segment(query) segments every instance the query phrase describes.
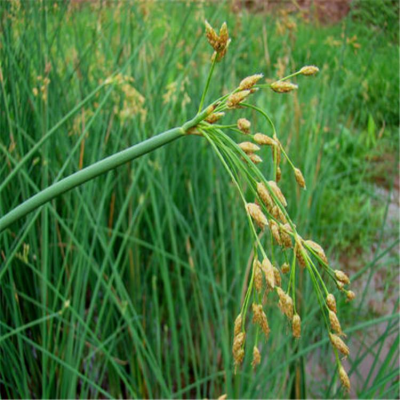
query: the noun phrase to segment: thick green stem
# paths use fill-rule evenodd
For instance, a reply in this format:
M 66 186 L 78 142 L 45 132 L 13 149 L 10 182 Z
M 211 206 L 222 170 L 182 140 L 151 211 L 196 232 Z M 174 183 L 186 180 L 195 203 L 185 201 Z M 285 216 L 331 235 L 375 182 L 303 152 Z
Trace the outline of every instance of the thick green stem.
M 4 230 L 16 221 L 47 202 L 64 193 L 100 175 L 118 167 L 125 163 L 130 161 L 154 150 L 184 135 L 186 129 L 180 128 L 174 128 L 144 141 L 118 153 L 114 154 L 83 169 L 67 177 L 38 193 L 21 204 L 0 219 L 0 232 Z M 187 125 L 190 125 L 191 120 Z

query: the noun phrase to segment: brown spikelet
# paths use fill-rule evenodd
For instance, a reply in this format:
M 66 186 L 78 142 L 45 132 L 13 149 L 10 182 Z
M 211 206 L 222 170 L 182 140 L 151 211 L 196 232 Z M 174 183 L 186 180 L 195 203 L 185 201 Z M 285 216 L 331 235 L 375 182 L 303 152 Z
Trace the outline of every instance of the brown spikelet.
M 240 314 L 236 317 L 234 325 L 234 337 L 235 337 L 241 333 L 242 327 L 242 315 Z
M 233 354 L 237 353 L 239 349 L 241 349 L 244 343 L 245 339 L 245 332 L 241 332 L 236 336 L 234 337 L 233 348 Z
M 263 259 L 262 266 L 262 270 L 264 274 L 267 285 L 268 288 L 273 289 L 274 289 L 275 285 L 275 280 L 273 267 L 269 259 L 267 257 Z
M 260 365 L 261 360 L 261 356 L 259 351 L 257 347 L 255 345 L 253 349 L 253 354 L 252 367 L 255 368 L 259 363 Z
M 278 165 L 276 173 L 276 182 L 279 182 L 281 180 L 282 174 L 281 169 Z
M 256 143 L 260 145 L 274 146 L 277 143 L 272 138 L 264 134 L 260 133 L 256 133 L 253 138 Z
M 207 20 L 205 21 L 206 33 L 206 37 L 209 43 L 213 48 L 216 52 L 217 51 L 219 44 L 219 38 L 217 34 L 210 24 L 209 24 Z
M 267 317 L 264 311 L 263 310 L 261 317 L 262 317 L 260 327 L 261 325 L 261 330 L 262 330 L 266 338 L 267 339 L 268 339 L 270 332 L 270 330 L 268 322 Z
M 346 293 L 347 299 L 347 301 L 351 301 L 354 300 L 356 296 L 354 292 L 350 290 L 351 291 L 347 291 Z
M 295 247 L 294 249 L 297 261 L 302 268 L 305 268 L 307 264 L 306 261 L 305 254 L 304 256 L 305 250 L 303 246 L 300 241 L 296 241 Z
M 285 208 L 287 205 L 287 203 L 285 198 L 282 192 L 278 186 L 275 181 L 269 181 L 268 183 L 275 195 Z
M 218 113 L 213 113 L 208 116 L 205 120 L 207 122 L 211 124 L 213 124 L 223 117 L 226 114 L 223 112 L 216 112 Z
M 253 263 L 254 275 L 254 282 L 255 288 L 258 293 L 260 293 L 262 289 L 263 276 L 261 268 L 261 263 L 257 260 L 256 259 Z
M 345 285 L 348 284 L 350 284 L 350 280 L 348 276 L 343 272 L 339 270 L 335 270 L 335 276 L 337 280 Z
M 279 268 L 273 267 L 274 277 L 274 279 L 275 285 L 280 286 L 281 286 L 282 281 L 280 273 L 278 269 Z
M 250 76 L 243 79 L 240 83 L 238 88 L 241 90 L 247 90 L 252 88 L 263 76 L 263 74 L 257 74 Z
M 294 337 L 296 338 L 300 338 L 301 334 L 301 320 L 299 315 L 297 314 L 296 313 L 293 317 L 292 322 L 292 332 Z
M 240 118 L 237 122 L 237 126 L 240 131 L 246 134 L 250 133 L 250 129 L 251 125 L 250 121 L 244 118 Z
M 261 149 L 255 144 L 251 142 L 243 142 L 239 144 L 239 146 L 246 154 L 250 154 L 256 151 L 257 151 Z
M 329 309 L 330 310 L 335 313 L 337 312 L 336 301 L 336 300 L 333 294 L 328 294 L 326 300 L 327 305 Z
M 266 207 L 269 211 L 274 205 L 274 204 L 269 192 L 265 185 L 261 182 L 260 182 L 258 183 L 257 184 L 257 190 L 258 194 Z
M 256 223 L 261 229 L 264 229 L 267 224 L 268 226 L 268 222 L 266 217 L 261 210 L 261 209 L 257 204 L 253 203 L 247 203 L 246 207 L 248 212 L 253 219 Z
M 324 263 L 328 265 L 328 260 L 322 247 L 317 243 L 311 240 L 307 240 L 307 241 L 303 242 L 314 251 L 321 259 Z
M 332 345 L 344 355 L 347 356 L 350 354 L 349 348 L 339 336 L 335 334 L 329 333 L 329 335 Z
M 244 357 L 245 354 L 244 349 L 240 348 L 235 354 L 234 352 L 234 363 L 236 366 L 242 364 Z
M 339 376 L 342 384 L 347 391 L 350 391 L 351 386 L 349 377 L 348 376 L 342 365 L 340 365 L 339 370 Z
M 281 267 L 281 270 L 283 274 L 285 274 L 289 273 L 290 269 L 290 268 L 289 264 L 285 262 Z
M 342 334 L 342 332 L 339 320 L 334 312 L 330 310 L 329 313 L 329 318 L 331 327 L 333 331 L 340 335 Z
M 277 93 L 287 93 L 298 89 L 298 86 L 290 82 L 286 81 L 277 81 L 273 83 L 270 86 L 273 91 Z
M 272 147 L 272 159 L 279 167 L 279 165 L 281 161 L 281 154 L 280 143 L 279 143 L 276 138 L 274 141 L 274 145 Z M 278 179 L 277 180 L 278 182 Z
M 259 324 L 261 323 L 263 308 L 262 310 L 262 305 L 260 304 L 253 303 L 252 306 L 253 315 L 252 322 L 255 324 Z
M 248 90 L 244 90 L 230 95 L 227 101 L 227 106 L 230 108 L 234 108 L 236 107 L 250 95 L 250 91 Z
M 296 168 L 294 169 L 295 175 L 295 177 L 298 184 L 301 188 L 306 189 L 306 185 L 304 177 L 300 169 Z
M 278 245 L 282 245 L 282 243 L 280 235 L 280 230 L 278 225 L 275 221 L 271 219 L 270 222 L 270 229 L 273 237 Z
M 289 248 L 293 247 L 291 236 L 287 233 L 292 231 L 290 225 L 288 224 L 283 224 L 285 225 L 280 225 L 280 233 L 281 241 L 283 245 L 285 248 Z M 291 229 L 287 229 L 287 225 L 289 228 Z
M 282 312 L 291 320 L 292 320 L 293 316 L 293 301 L 291 297 L 287 294 L 279 287 L 276 288 L 279 297 L 279 301 L 278 305 Z
M 318 73 L 319 72 L 319 68 L 315 66 L 305 66 L 301 68 L 299 72 L 303 75 L 308 76 L 314 75 Z
M 248 156 L 253 163 L 256 164 L 262 163 L 262 158 L 255 154 L 251 153 L 249 154 L 248 155 Z

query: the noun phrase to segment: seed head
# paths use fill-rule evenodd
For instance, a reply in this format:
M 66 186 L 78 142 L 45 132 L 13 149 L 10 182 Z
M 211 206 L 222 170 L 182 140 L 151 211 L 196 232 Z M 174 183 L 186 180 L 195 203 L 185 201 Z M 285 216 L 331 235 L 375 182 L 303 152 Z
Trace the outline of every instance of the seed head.
M 295 177 L 298 184 L 301 188 L 306 189 L 306 185 L 304 177 L 300 169 L 296 168 L 294 169 L 295 173 Z
M 227 25 L 225 21 L 220 28 L 219 36 L 220 46 L 224 48 L 226 47 L 229 40 L 229 35 Z
M 346 285 L 346 284 L 350 284 L 350 280 L 348 276 L 343 272 L 339 270 L 335 270 L 335 276 L 338 281 Z
M 276 181 L 279 182 L 281 180 L 282 174 L 281 168 L 278 165 L 276 173 Z
M 281 154 L 280 143 L 275 137 L 274 139 L 274 143 L 272 147 L 272 160 L 275 161 L 276 159 L 276 164 L 279 165 L 281 161 Z
M 243 331 L 236 336 L 234 337 L 233 348 L 233 354 L 237 353 L 239 349 L 241 349 L 244 343 L 245 339 L 245 334 Z
M 279 287 L 276 288 L 280 300 L 279 301 L 278 305 L 283 313 L 291 320 L 292 320 L 293 316 L 293 301 L 291 297 L 287 294 Z
M 280 235 L 280 230 L 278 225 L 275 221 L 271 219 L 270 222 L 270 228 L 272 235 L 277 243 L 278 245 L 282 245 L 282 243 Z
M 216 112 L 218 113 L 213 113 L 208 116 L 205 120 L 207 122 L 211 124 L 213 124 L 223 117 L 226 114 L 223 112 Z
M 244 90 L 236 93 L 231 94 L 228 98 L 227 102 L 227 106 L 230 108 L 234 108 L 236 107 L 249 96 L 250 92 L 249 90 Z
M 281 281 L 281 276 L 279 270 L 275 267 L 273 267 L 274 279 L 275 285 L 280 286 L 281 286 L 282 280 Z
M 262 163 L 262 158 L 255 154 L 252 153 L 248 155 L 248 156 L 253 163 L 256 164 Z
M 308 76 L 314 75 L 318 73 L 319 72 L 319 68 L 315 66 L 305 66 L 301 68 L 299 72 L 303 75 Z
M 299 315 L 297 314 L 296 313 L 293 317 L 292 322 L 292 332 L 294 337 L 296 338 L 300 338 L 301 334 L 301 320 Z
M 342 365 L 340 365 L 339 370 L 339 376 L 342 384 L 348 392 L 349 391 L 350 391 L 351 386 L 349 377 L 348 376 Z
M 256 151 L 260 150 L 260 147 L 255 144 L 251 142 L 243 142 L 239 144 L 239 146 L 246 154 L 250 154 Z
M 281 270 L 283 274 L 285 274 L 289 273 L 290 269 L 290 268 L 289 264 L 285 262 L 281 267 Z
M 264 134 L 260 133 L 256 133 L 253 138 L 256 143 L 260 145 L 274 146 L 276 142 L 270 137 Z
M 343 355 L 348 356 L 350 353 L 349 348 L 339 336 L 335 334 L 329 333 L 330 339 L 333 346 L 340 351 Z
M 305 250 L 303 246 L 299 240 L 296 240 L 295 249 L 295 253 L 297 260 L 299 264 L 302 268 L 305 268 L 307 264 L 306 261 L 305 255 L 304 254 Z
M 244 349 L 240 348 L 239 350 L 234 353 L 234 363 L 235 365 L 239 365 L 242 364 L 244 357 L 245 354 Z
M 293 247 L 291 237 L 288 232 L 291 232 L 291 228 L 289 224 L 283 224 L 285 225 L 280 225 L 280 235 L 282 243 L 283 244 L 285 248 L 289 248 Z M 289 229 L 287 228 L 288 226 L 289 228 Z
M 267 224 L 268 226 L 268 222 L 266 217 L 263 213 L 258 205 L 254 203 L 247 203 L 246 207 L 248 212 L 253 219 L 261 229 L 264 229 Z
M 269 259 L 265 257 L 262 263 L 262 270 L 264 274 L 267 285 L 268 288 L 273 289 L 274 289 L 275 285 L 275 279 L 273 267 Z
M 258 183 L 257 184 L 257 190 L 258 194 L 268 210 L 270 210 L 274 205 L 273 201 L 268 190 L 264 184 L 265 183 L 260 182 Z
M 216 61 L 219 62 L 224 56 L 229 46 L 230 42 L 227 26 L 225 22 L 223 24 L 218 35 L 209 23 L 205 21 L 206 32 L 206 36 L 208 41 L 211 46 L 215 51 L 213 56 L 213 60 L 216 56 Z
M 307 241 L 303 242 L 310 247 L 311 247 L 311 249 L 315 251 L 315 252 L 322 260 L 327 266 L 328 264 L 328 260 L 322 247 L 317 243 L 311 240 L 307 240 Z
M 255 346 L 254 345 L 253 352 L 253 356 L 252 367 L 255 368 L 259 363 L 260 365 L 261 360 L 261 356 L 259 351 L 257 347 Z
M 338 335 L 342 334 L 341 326 L 336 314 L 332 311 L 330 309 L 329 313 L 329 317 L 330 323 L 332 330 L 336 332 Z
M 258 293 L 260 293 L 262 289 L 263 276 L 261 268 L 261 263 L 257 260 L 256 259 L 253 263 L 254 277 L 254 281 L 255 287 Z
M 263 74 L 254 74 L 256 75 L 249 76 L 245 78 L 240 82 L 239 87 L 240 90 L 247 90 L 252 88 L 263 76 Z
M 206 33 L 206 37 L 209 43 L 213 48 L 216 52 L 219 44 L 219 38 L 217 34 L 210 24 L 209 24 L 207 20 L 205 22 Z
M 273 83 L 270 86 L 273 91 L 277 93 L 287 93 L 298 89 L 298 86 L 290 82 L 284 81 L 277 81 Z
M 278 186 L 275 181 L 269 181 L 268 183 L 275 195 L 285 208 L 287 205 L 287 203 L 285 198 L 282 192 Z
M 242 328 L 242 315 L 240 314 L 236 317 L 234 325 L 234 337 L 238 336 L 241 332 Z
M 337 312 L 336 302 L 335 298 L 333 294 L 328 294 L 326 299 L 327 305 L 330 310 L 335 313 Z
M 250 121 L 244 118 L 240 118 L 237 122 L 237 126 L 239 130 L 246 134 L 250 133 L 250 129 L 251 125 Z
M 347 297 L 347 301 L 351 301 L 354 300 L 354 299 L 356 296 L 354 292 L 350 290 L 351 291 L 347 291 L 346 293 Z

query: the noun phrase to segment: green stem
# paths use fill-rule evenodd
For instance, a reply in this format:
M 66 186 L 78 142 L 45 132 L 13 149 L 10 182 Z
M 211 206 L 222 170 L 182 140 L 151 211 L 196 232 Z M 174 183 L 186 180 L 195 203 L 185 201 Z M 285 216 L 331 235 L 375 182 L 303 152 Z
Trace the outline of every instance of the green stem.
M 82 184 L 124 164 L 156 149 L 184 135 L 186 129 L 178 127 L 164 132 L 158 135 L 144 141 L 95 163 L 67 177 L 38 193 L 21 204 L 0 219 L 0 232 L 4 230 L 14 222 L 58 196 Z M 183 126 L 187 127 L 192 124 L 188 123 Z
M 205 99 L 205 97 L 208 91 L 209 86 L 213 72 L 215 67 L 216 61 L 216 57 L 214 57 L 208 76 L 207 80 L 206 85 L 202 94 L 202 95 L 198 111 L 198 113 L 200 113 L 202 109 Z

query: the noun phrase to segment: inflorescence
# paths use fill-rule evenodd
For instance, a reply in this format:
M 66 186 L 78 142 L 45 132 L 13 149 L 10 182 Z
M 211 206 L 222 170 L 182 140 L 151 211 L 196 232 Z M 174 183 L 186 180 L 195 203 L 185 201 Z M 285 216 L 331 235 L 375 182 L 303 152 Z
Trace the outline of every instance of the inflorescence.
M 332 269 L 323 248 L 316 242 L 302 238 L 298 232 L 286 209 L 287 201 L 278 184 L 282 176 L 281 163 L 284 158 L 292 169 L 294 177 L 300 188 L 306 189 L 306 182 L 301 170 L 294 166 L 278 137 L 274 124 L 266 112 L 246 102 L 250 96 L 261 88 L 268 87 L 277 93 L 287 93 L 299 88 L 288 79 L 300 75 L 309 76 L 317 74 L 319 70 L 316 66 L 305 66 L 298 71 L 269 85 L 259 83 L 264 75 L 258 74 L 247 77 L 240 82 L 237 88 L 214 102 L 206 108 L 205 117 L 187 133 L 200 135 L 206 138 L 215 151 L 239 191 L 254 240 L 254 257 L 251 273 L 243 303 L 234 324 L 233 343 L 233 357 L 236 368 L 243 362 L 246 344 L 246 327 L 248 323 L 248 311 L 252 314 L 251 322 L 256 326 L 256 334 L 252 351 L 253 357 L 252 366 L 256 367 L 261 361 L 261 354 L 258 346 L 262 335 L 267 340 L 271 332 L 263 305 L 267 296 L 275 297 L 279 308 L 291 324 L 294 338 L 301 339 L 301 319 L 296 301 L 296 279 L 298 268 L 307 272 L 311 279 L 335 355 L 341 382 L 346 389 L 350 390 L 350 381 L 342 365 L 339 352 L 345 357 L 349 355 L 349 349 L 342 338 L 345 337 L 337 315 L 336 299 L 329 290 L 323 276 L 327 276 L 330 281 L 351 300 L 355 297 L 354 293 L 346 288 L 351 281 L 343 271 Z M 211 59 L 212 65 L 200 106 L 200 113 L 214 67 L 226 54 L 230 41 L 226 22 L 222 26 L 218 34 L 206 21 L 206 37 L 214 52 Z M 253 133 L 252 123 L 244 117 L 237 119 L 237 124 L 223 125 L 219 123 L 227 111 L 252 109 L 266 119 L 271 129 L 270 134 L 262 133 Z M 272 156 L 272 177 L 267 179 L 256 165 L 264 162 L 258 153 L 263 148 L 269 148 Z M 246 137 L 244 141 L 236 143 L 225 131 L 233 131 Z M 266 246 L 262 245 L 261 238 L 264 233 L 269 234 L 271 245 L 268 256 Z M 280 267 L 275 258 L 273 248 L 279 249 L 285 261 Z M 240 182 L 244 181 L 247 185 L 246 196 Z M 248 198 L 251 191 L 253 198 Z

